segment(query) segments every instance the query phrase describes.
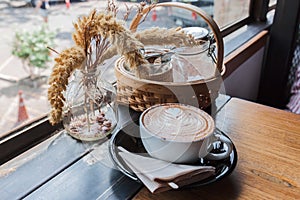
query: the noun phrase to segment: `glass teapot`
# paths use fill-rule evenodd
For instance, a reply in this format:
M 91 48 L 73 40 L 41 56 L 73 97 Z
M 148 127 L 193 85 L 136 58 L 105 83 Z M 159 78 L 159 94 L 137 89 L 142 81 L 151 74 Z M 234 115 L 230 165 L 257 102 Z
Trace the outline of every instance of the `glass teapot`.
M 152 79 L 154 78 L 148 75 L 142 77 L 143 79 L 154 80 L 164 82 L 190 82 L 194 81 L 205 80 L 215 77 L 217 68 L 216 65 L 215 46 L 213 43 L 213 38 L 208 34 L 208 30 L 204 28 L 198 27 L 189 27 L 182 30 L 191 35 L 200 43 L 195 46 L 173 47 L 155 47 L 152 49 L 148 49 L 145 53 L 145 57 L 148 61 L 153 60 L 160 60 L 160 63 L 155 65 L 154 64 L 143 66 L 142 71 L 150 74 L 150 72 L 153 68 L 157 71 L 159 71 L 155 68 L 167 69 L 164 74 L 168 74 L 168 78 Z
M 174 53 L 171 59 L 171 63 L 173 70 L 173 82 L 189 82 L 209 79 L 215 76 L 217 68 L 216 67 L 215 45 L 212 42 L 213 38 L 209 36 L 208 32 L 205 28 L 197 27 L 182 28 L 187 34 L 191 34 L 199 43 L 197 46 L 189 47 L 182 47 L 176 48 L 172 50 Z

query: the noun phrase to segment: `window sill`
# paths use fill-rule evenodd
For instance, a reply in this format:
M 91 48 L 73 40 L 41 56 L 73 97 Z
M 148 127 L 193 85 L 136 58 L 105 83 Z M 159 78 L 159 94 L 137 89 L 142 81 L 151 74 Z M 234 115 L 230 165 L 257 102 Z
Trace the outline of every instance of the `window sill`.
M 249 58 L 256 52 L 261 48 L 266 45 L 270 28 L 273 22 L 274 12 L 272 11 L 268 14 L 266 22 L 253 22 L 249 24 L 245 25 L 228 35 L 224 37 L 224 55 L 225 53 L 224 63 L 226 67 L 226 71 L 223 77 L 225 79 L 233 72 L 244 62 Z

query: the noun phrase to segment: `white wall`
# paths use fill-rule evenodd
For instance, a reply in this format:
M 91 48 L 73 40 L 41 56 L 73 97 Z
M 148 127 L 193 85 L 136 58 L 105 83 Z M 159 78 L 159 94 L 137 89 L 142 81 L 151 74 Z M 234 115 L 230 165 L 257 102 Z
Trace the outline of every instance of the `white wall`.
M 232 97 L 237 97 L 248 100 L 255 101 L 256 101 L 258 93 L 260 77 L 264 51 L 264 47 L 259 50 L 251 57 L 247 60 L 240 66 L 228 77 L 224 80 L 225 90 L 226 90 L 226 94 L 231 96 Z

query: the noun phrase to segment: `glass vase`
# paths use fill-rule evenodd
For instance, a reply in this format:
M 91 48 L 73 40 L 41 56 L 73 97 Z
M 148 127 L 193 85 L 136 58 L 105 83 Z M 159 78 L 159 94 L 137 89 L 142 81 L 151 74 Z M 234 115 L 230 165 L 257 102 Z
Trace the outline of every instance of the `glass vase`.
M 94 69 L 87 71 L 76 71 L 74 78 L 69 84 L 66 91 L 66 101 L 64 109 L 63 125 L 69 134 L 70 135 L 75 138 L 84 141 L 93 141 L 103 139 L 113 131 L 117 124 L 117 114 L 116 91 L 112 84 L 109 83 L 104 80 L 100 79 L 100 73 Z

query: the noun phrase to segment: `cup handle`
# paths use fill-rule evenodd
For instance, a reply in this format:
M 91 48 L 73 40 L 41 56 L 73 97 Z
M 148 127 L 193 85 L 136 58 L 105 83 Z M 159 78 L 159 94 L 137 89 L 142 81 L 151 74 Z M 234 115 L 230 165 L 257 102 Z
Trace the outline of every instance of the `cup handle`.
M 214 136 L 214 142 L 218 141 L 221 142 L 226 145 L 225 152 L 219 153 L 213 153 L 209 152 L 205 157 L 206 159 L 211 160 L 221 160 L 226 158 L 229 157 L 233 149 L 233 145 L 231 141 L 226 137 L 223 135 L 217 134 L 215 135 Z

